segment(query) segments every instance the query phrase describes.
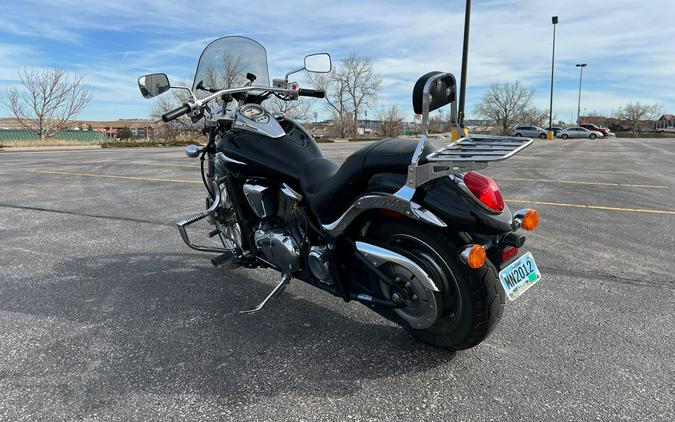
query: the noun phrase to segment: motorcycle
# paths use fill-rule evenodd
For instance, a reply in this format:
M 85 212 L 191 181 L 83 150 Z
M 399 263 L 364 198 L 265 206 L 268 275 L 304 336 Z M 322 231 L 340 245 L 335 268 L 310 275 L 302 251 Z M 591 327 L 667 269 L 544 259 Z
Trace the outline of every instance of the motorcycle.
M 457 121 L 455 77 L 450 73 L 434 72 L 424 74 L 413 86 L 412 99 L 415 114 L 421 114 L 422 135 L 419 140 L 389 139 L 372 142 L 350 155 L 341 166 L 325 158 L 314 137 L 297 122 L 282 113 L 270 113 L 262 103 L 273 97 L 283 101 L 294 101 L 301 97 L 325 98 L 325 91 L 302 88 L 288 77 L 301 71 L 325 73 L 332 71 L 331 57 L 325 53 L 307 55 L 302 66 L 269 83 L 266 49 L 250 38 L 231 36 L 214 40 L 201 54 L 192 87 L 172 86 L 164 73 L 141 76 L 138 82 L 144 98 L 152 98 L 174 88 L 185 91 L 187 100 L 181 106 L 161 116 L 166 123 L 187 114 L 194 123 L 203 122 L 206 146 L 188 145 L 186 156 L 201 159 L 202 178 L 207 192 L 205 209 L 176 222 L 182 239 L 192 249 L 216 254 L 211 263 L 270 268 L 280 272 L 280 281 L 263 301 L 243 313 L 258 312 L 273 298 L 278 297 L 292 279 L 301 280 L 347 301 L 356 301 L 401 326 L 422 342 L 450 350 L 466 349 L 481 343 L 498 324 L 507 297 L 513 300 L 535 284 L 542 277 L 530 252 L 518 256 L 527 238 L 519 229 L 534 230 L 540 220 L 536 210 L 524 209 L 511 213 L 493 179 L 476 172 L 492 162 L 507 159 L 532 144 L 532 138 L 468 135 L 437 150 L 430 145 L 428 131 L 429 112 L 450 104 L 452 123 Z M 209 236 L 219 238 L 218 247 L 192 243 L 187 227 L 204 219 L 214 227 Z

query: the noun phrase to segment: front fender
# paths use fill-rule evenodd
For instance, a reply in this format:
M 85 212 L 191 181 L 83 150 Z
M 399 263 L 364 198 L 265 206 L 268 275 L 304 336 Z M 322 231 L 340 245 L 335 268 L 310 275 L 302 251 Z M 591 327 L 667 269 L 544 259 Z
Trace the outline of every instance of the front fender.
M 446 223 L 449 229 L 456 231 L 493 235 L 499 234 L 513 230 L 511 213 L 507 205 L 501 213 L 497 214 L 487 211 L 466 194 L 457 184 L 448 177 L 444 177 L 430 181 L 418 188 L 412 200 L 432 212 Z M 368 183 L 368 192 L 383 192 L 394 193 L 407 182 L 405 174 L 389 173 L 382 173 L 372 176 Z

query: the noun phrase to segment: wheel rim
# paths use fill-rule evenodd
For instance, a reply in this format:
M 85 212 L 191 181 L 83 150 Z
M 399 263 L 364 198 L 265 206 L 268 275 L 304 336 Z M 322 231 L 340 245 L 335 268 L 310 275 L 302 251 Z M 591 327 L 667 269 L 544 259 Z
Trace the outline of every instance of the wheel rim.
M 400 234 L 389 237 L 386 242 L 398 248 L 408 257 L 418 264 L 439 286 L 449 286 L 450 290 L 441 300 L 441 296 L 425 288 L 419 280 L 415 279 L 408 270 L 396 264 L 390 264 L 383 268 L 383 272 L 396 282 L 402 290 L 406 292 L 406 283 L 409 283 L 409 297 L 417 296 L 417 299 L 411 300 L 411 306 L 397 308 L 393 311 L 409 323 L 413 328 L 424 329 L 432 326 L 443 310 L 447 308 L 449 315 L 456 316 L 460 314 L 461 308 L 461 302 L 457 282 L 449 266 L 430 246 L 421 240 L 409 235 Z M 385 297 L 391 299 L 391 287 L 380 280 L 380 287 Z

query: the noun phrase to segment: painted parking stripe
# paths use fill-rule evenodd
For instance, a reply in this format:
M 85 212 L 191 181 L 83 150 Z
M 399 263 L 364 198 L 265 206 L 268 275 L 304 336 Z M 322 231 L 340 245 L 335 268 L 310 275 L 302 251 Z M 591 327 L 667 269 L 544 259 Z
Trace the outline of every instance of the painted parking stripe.
M 562 203 L 558 202 L 540 201 L 517 199 L 506 199 L 507 202 L 531 204 L 538 205 L 553 206 L 566 207 L 581 208 L 610 211 L 621 212 L 649 213 L 654 214 L 671 215 L 675 215 L 675 210 L 640 209 L 632 208 L 601 206 L 580 204 Z
M 504 166 L 503 169 L 508 170 L 525 170 L 548 171 L 555 171 L 573 173 L 587 173 L 610 174 L 615 174 L 638 175 L 642 175 L 646 174 L 645 172 L 625 171 L 598 170 L 569 169 L 565 168 L 538 168 L 534 167 L 530 168 L 517 167 L 511 168 Z
M 199 165 L 197 164 L 190 165 L 186 164 L 161 163 L 160 163 L 148 161 L 135 161 L 130 163 L 131 164 L 148 165 L 152 166 L 173 167 L 175 167 L 197 169 L 199 168 Z
M 646 188 L 665 189 L 669 189 L 669 186 L 661 185 L 633 184 L 622 183 L 600 182 L 578 181 L 565 180 L 547 179 L 523 178 L 495 177 L 497 180 L 518 181 L 531 181 L 547 183 L 575 184 L 580 185 L 610 186 L 621 187 L 633 187 Z
M 30 171 L 34 173 L 49 174 L 64 175 L 88 177 L 122 179 L 131 180 L 148 181 L 152 181 L 174 183 L 200 184 L 204 183 L 201 181 L 185 180 L 175 179 L 155 178 L 145 177 L 127 176 L 103 174 L 74 172 L 69 172 L 57 170 L 31 169 Z

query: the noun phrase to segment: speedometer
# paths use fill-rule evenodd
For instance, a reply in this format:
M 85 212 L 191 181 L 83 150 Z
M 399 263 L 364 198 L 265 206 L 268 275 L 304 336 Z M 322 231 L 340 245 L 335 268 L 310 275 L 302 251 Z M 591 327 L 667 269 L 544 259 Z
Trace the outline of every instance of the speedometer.
M 254 121 L 259 122 L 266 122 L 267 118 L 265 111 L 262 107 L 257 105 L 248 104 L 240 107 L 240 113 L 245 117 Z

